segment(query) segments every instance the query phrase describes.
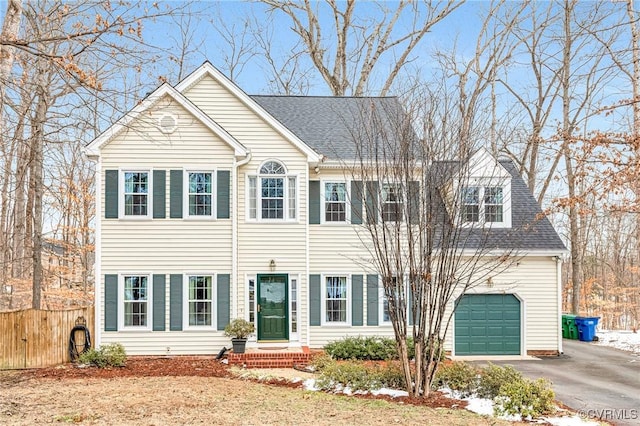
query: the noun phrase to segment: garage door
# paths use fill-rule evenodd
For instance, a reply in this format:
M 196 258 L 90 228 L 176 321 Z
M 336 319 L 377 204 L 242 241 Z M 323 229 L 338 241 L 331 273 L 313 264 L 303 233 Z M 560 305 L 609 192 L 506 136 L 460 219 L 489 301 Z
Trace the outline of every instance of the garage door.
M 520 314 L 520 301 L 513 295 L 483 294 L 481 295 L 463 295 L 455 311 L 455 355 L 520 355 L 520 335 L 521 331 Z

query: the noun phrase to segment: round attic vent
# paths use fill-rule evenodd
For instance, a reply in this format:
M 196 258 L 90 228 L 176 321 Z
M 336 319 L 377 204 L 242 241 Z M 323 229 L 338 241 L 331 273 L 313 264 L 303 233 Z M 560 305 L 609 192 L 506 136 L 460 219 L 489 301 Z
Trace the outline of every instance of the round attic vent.
M 166 134 L 172 133 L 176 130 L 177 126 L 177 120 L 175 116 L 171 114 L 163 114 L 159 119 L 159 127 L 162 132 Z

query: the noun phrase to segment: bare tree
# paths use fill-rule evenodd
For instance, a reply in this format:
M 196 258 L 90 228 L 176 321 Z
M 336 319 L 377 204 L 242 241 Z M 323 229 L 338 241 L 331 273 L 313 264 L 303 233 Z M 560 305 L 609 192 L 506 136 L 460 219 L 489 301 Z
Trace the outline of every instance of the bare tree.
M 77 139 L 69 138 L 68 129 L 75 127 L 94 130 L 86 133 L 95 136 L 103 119 L 101 113 L 120 114 L 127 106 L 121 101 L 123 86 L 113 87 L 106 77 L 124 71 L 135 73 L 145 61 L 140 46 L 145 46 L 142 36 L 142 20 L 166 16 L 172 10 L 152 8 L 148 11 L 135 5 L 122 5 L 112 9 L 110 4 L 87 0 L 75 3 L 43 2 L 26 3 L 20 10 L 20 31 L 16 34 L 3 33 L 0 37 L 0 45 L 3 50 L 15 53 L 11 58 L 13 67 L 5 61 L 9 75 L 2 81 L 3 101 L 0 112 L 3 125 L 2 139 L 3 167 L 0 184 L 2 199 L 0 234 L 3 274 L 10 274 L 23 280 L 31 279 L 33 291 L 32 307 L 39 308 L 42 304 L 41 292 L 44 286 L 44 272 L 42 257 L 45 227 L 44 218 L 44 200 L 47 189 L 44 170 L 54 160 L 47 156 L 47 146 L 54 143 L 77 143 Z M 96 99 L 100 99 L 89 115 L 83 108 Z M 85 127 L 89 122 L 94 127 Z
M 422 102 L 410 104 L 406 113 L 395 99 L 384 99 L 373 102 L 363 98 L 358 111 L 345 112 L 344 124 L 351 128 L 356 157 L 353 162 L 344 164 L 357 190 L 351 193 L 352 203 L 358 205 L 365 199 L 362 217 L 354 219 L 360 223 L 359 236 L 370 257 L 361 261 L 369 270 L 380 277 L 388 313 L 393 328 L 405 378 L 406 389 L 413 396 L 428 395 L 436 371 L 457 298 L 462 294 L 504 271 L 518 257 L 513 249 L 500 245 L 510 236 L 517 235 L 524 230 L 492 230 L 490 224 L 471 207 L 479 177 L 499 188 L 508 178 L 501 167 L 490 155 L 479 154 L 473 149 L 465 156 L 458 156 L 442 162 L 451 153 L 451 145 L 463 147 L 457 136 L 464 121 L 459 112 L 457 101 L 444 87 L 440 90 L 427 87 L 419 91 Z M 409 355 L 409 338 L 413 339 L 415 354 L 415 368 L 411 365 Z M 470 141 L 466 141 L 464 151 L 470 148 Z M 420 122 L 417 134 L 415 124 Z
M 383 2 L 375 2 L 379 18 L 359 19 L 357 12 L 358 5 L 355 0 L 340 2 L 329 0 L 321 4 L 307 0 L 295 1 L 260 0 L 274 13 L 282 13 L 289 18 L 292 25 L 291 29 L 299 38 L 302 43 L 302 50 L 325 82 L 333 95 L 351 95 L 360 96 L 368 92 L 371 79 L 379 77 L 374 73 L 377 69 L 388 65 L 387 71 L 382 72 L 382 82 L 379 94 L 383 96 L 387 93 L 405 65 L 412 60 L 410 56 L 429 31 L 464 3 L 460 1 L 447 1 L 437 2 L 427 1 L 417 2 L 402 0 L 393 6 Z M 319 7 L 327 7 L 333 21 L 330 27 L 321 19 Z M 408 29 L 404 31 L 400 22 L 409 22 Z M 299 51 L 292 51 L 293 56 L 297 55 Z

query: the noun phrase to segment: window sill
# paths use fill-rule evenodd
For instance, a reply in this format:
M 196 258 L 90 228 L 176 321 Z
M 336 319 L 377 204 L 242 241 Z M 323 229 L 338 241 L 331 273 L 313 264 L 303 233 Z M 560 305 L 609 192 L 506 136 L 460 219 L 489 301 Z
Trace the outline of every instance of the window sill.
M 348 328 L 352 327 L 352 325 L 348 323 L 338 323 L 328 322 L 324 322 L 320 324 L 322 327 L 335 328 Z
M 283 224 L 281 225 L 290 224 L 300 224 L 301 222 L 297 220 L 285 220 L 263 219 L 259 220 L 253 219 L 248 219 L 244 222 L 250 224 Z
M 222 334 L 224 332 L 221 330 L 217 330 L 217 328 L 213 326 L 190 326 L 186 327 L 183 327 L 183 332 L 218 332 Z
M 138 333 L 140 332 L 147 333 L 151 333 L 153 330 L 151 328 L 143 327 L 145 328 L 139 327 L 123 327 L 116 331 L 119 332 L 134 332 Z

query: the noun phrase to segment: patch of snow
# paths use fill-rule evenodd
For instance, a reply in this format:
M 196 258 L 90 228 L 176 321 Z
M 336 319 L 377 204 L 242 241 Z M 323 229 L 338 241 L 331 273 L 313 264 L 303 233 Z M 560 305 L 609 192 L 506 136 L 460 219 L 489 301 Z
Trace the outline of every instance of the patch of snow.
M 512 421 L 523 421 L 520 415 L 511 416 L 513 415 L 494 416 L 494 401 L 488 399 L 472 396 L 462 397 L 459 391 L 454 391 L 447 387 L 444 387 L 438 390 L 450 398 L 462 400 L 468 403 L 466 409 L 480 415 L 484 415 L 493 417 L 497 417 L 503 420 Z M 587 421 L 576 415 L 568 416 L 546 417 L 539 420 L 558 426 L 597 426 L 598 424 L 591 421 Z M 538 422 L 536 419 L 532 422 Z M 531 419 L 526 420 L 531 421 Z
M 488 399 L 478 398 L 465 398 L 468 404 L 466 408 L 468 410 L 481 415 L 485 415 L 492 416 L 494 415 L 493 406 L 493 401 Z
M 585 420 L 577 415 L 572 416 L 560 417 L 544 417 L 543 420 L 555 426 L 598 426 L 600 423 Z
M 596 335 L 599 340 L 593 343 L 600 345 L 608 346 L 638 354 L 640 354 L 640 333 L 633 333 L 632 331 L 616 330 L 597 330 Z
M 393 398 L 398 397 L 402 397 L 410 395 L 406 391 L 402 390 L 386 388 L 382 388 L 380 389 L 371 391 L 371 394 L 376 395 L 387 395 L 393 397 Z
M 320 389 L 316 387 L 316 380 L 312 378 L 305 380 L 303 384 L 304 389 L 310 391 L 319 391 Z

